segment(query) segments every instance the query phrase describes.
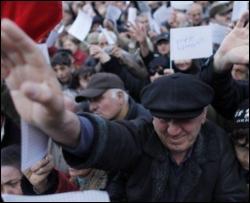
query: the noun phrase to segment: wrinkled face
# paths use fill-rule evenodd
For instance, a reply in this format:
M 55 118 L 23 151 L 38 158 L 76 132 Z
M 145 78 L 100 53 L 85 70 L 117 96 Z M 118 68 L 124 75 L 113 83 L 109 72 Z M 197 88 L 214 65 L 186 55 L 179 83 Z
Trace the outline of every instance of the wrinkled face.
M 117 95 L 113 95 L 111 91 L 109 90 L 102 95 L 102 96 L 95 98 L 94 98 L 89 101 L 90 105 L 90 111 L 104 118 L 109 120 L 113 120 L 117 118 L 121 111 L 124 103 L 124 98 Z
M 205 123 L 206 119 L 206 112 L 204 109 L 204 112 L 199 116 L 195 118 L 191 119 L 179 119 L 165 120 L 157 118 L 154 117 L 153 122 L 154 128 L 158 136 L 165 147 L 169 149 L 171 153 L 182 153 L 186 152 L 192 147 L 196 140 L 202 124 Z
M 144 15 L 140 15 L 142 16 L 138 16 L 137 19 L 137 23 L 138 23 L 140 27 L 145 27 L 148 32 L 150 30 L 150 26 L 148 18 L 148 16 Z
M 17 169 L 11 166 L 1 166 L 1 193 L 3 194 L 7 194 L 22 195 L 21 184 L 20 186 L 22 176 L 21 172 Z
M 63 43 L 63 48 L 66 49 L 70 50 L 73 54 L 78 50 L 78 46 L 72 41 L 70 39 L 66 39 Z
M 66 83 L 70 82 L 72 76 L 71 72 L 71 68 L 65 65 L 57 65 L 53 67 L 53 68 L 56 73 L 57 79 L 63 84 L 68 84 Z
M 190 11 L 189 10 L 188 15 L 189 19 L 193 26 L 196 26 L 201 24 L 202 22 L 203 14 L 202 7 L 198 5 L 194 5 Z
M 162 55 L 167 55 L 168 54 L 170 50 L 170 46 L 168 42 L 166 40 L 162 40 L 157 43 L 157 48 L 158 52 Z
M 190 67 L 191 69 L 192 64 L 192 60 L 178 60 L 174 61 L 175 64 L 177 69 L 182 70 L 180 71 L 185 71 L 189 69 Z

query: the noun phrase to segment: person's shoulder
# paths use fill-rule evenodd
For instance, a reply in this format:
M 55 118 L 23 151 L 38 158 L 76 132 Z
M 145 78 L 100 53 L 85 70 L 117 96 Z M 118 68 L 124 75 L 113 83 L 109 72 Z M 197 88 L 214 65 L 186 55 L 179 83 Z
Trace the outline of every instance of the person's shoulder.
M 215 152 L 218 156 L 231 148 L 232 148 L 232 143 L 229 134 L 226 133 L 226 131 L 214 123 L 210 121 L 207 121 L 202 127 L 201 132 L 204 136 L 205 142 L 208 148 Z

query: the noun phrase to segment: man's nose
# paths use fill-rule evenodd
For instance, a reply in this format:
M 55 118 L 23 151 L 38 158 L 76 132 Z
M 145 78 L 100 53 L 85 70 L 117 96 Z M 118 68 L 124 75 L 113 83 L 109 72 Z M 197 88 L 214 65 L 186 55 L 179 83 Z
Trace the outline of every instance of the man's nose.
M 168 134 L 173 136 L 177 135 L 181 132 L 181 128 L 180 127 L 176 122 L 172 121 L 171 120 L 168 124 Z

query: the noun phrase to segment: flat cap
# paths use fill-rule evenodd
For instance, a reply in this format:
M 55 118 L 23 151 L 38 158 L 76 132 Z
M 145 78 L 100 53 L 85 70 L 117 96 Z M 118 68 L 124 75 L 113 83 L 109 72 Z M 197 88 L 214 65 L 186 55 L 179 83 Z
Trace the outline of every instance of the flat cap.
M 86 89 L 84 90 L 75 98 L 76 102 L 80 102 L 84 100 L 85 99 L 89 99 L 94 98 L 100 96 L 110 89 L 120 89 L 125 90 L 124 84 L 122 80 L 116 75 L 111 73 L 95 73 L 91 78 L 88 84 Z
M 232 12 L 232 5 L 228 3 L 219 2 L 215 2 L 215 4 L 214 2 L 210 8 L 209 15 L 212 18 L 214 18 L 216 14 L 226 14 L 230 12 L 231 10 Z
M 187 119 L 194 118 L 201 114 L 204 108 L 212 102 L 213 97 L 214 93 L 212 88 L 200 80 L 195 76 L 187 74 L 180 73 L 176 73 L 169 76 L 164 76 L 158 79 L 151 84 L 144 88 L 141 93 L 141 101 L 145 108 L 149 109 L 153 116 L 164 119 Z

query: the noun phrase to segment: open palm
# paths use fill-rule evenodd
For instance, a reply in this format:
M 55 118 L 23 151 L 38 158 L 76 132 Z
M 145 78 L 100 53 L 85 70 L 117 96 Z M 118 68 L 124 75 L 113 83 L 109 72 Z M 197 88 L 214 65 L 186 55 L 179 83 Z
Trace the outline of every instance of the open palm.
M 55 115 L 59 116 L 63 108 L 63 97 L 60 89 L 60 85 L 51 69 L 46 63 L 41 53 L 37 48 L 35 43 L 20 29 L 15 24 L 8 20 L 1 20 L 1 70 L 10 74 L 6 76 L 6 84 L 10 90 L 13 101 L 17 110 L 23 119 L 30 123 L 35 124 L 39 123 L 40 119 L 46 120 L 48 124 L 53 120 Z

